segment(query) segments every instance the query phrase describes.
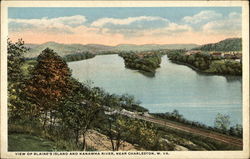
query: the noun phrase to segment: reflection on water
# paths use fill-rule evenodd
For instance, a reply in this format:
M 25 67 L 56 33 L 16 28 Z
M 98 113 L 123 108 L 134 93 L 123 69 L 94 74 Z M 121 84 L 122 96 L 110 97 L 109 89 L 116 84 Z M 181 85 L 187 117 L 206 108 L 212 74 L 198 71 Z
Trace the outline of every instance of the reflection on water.
M 215 75 L 199 72 L 195 72 L 201 76 L 208 76 L 206 77 L 211 76 L 219 76 L 224 77 L 227 81 L 228 82 L 236 82 L 237 81 L 242 83 L 242 77 L 241 76 L 237 76 L 225 75 L 227 76 L 221 75 Z
M 225 77 L 227 81 L 227 82 L 231 82 L 240 81 L 238 82 L 242 83 L 242 77 L 238 76 L 225 76 Z
M 107 92 L 119 94 L 128 93 L 133 95 L 142 102 L 142 106 L 146 107 L 151 112 L 167 112 L 176 109 L 188 119 L 202 122 L 213 127 L 214 118 L 218 112 L 230 115 L 232 123 L 233 124 L 242 122 L 242 97 L 241 88 L 242 82 L 241 77 L 223 76 L 200 74 L 188 67 L 170 62 L 166 56 L 163 57 L 161 67 L 156 70 L 156 73 L 154 78 L 147 77 L 135 70 L 126 69 L 122 58 L 116 55 L 104 55 L 102 56 L 96 56 L 95 58 L 87 60 L 73 62 L 69 62 L 69 66 L 72 70 L 73 76 L 83 82 L 89 80 L 93 81 L 95 86 L 103 87 Z

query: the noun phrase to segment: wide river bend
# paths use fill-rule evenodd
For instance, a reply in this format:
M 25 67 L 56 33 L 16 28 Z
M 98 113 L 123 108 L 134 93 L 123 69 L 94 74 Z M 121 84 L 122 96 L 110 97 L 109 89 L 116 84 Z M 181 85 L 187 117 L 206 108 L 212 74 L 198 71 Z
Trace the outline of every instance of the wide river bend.
M 128 69 L 125 68 L 123 59 L 117 55 L 101 55 L 87 60 L 77 61 L 68 63 L 74 77 L 80 81 L 85 82 L 88 80 L 94 82 L 94 86 L 103 87 L 108 93 L 115 93 L 120 95 L 126 93 L 133 95 L 142 102 L 142 106 L 146 108 L 151 112 L 172 112 L 175 108 L 189 120 L 198 121 L 210 126 L 214 126 L 214 120 L 217 113 L 220 113 L 230 115 L 231 124 L 242 124 L 242 78 L 240 77 L 209 75 L 201 74 L 186 66 L 175 64 L 168 60 L 167 56 L 163 56 L 162 59 L 161 67 L 157 69 L 155 77 L 151 78 L 143 75 L 137 71 Z

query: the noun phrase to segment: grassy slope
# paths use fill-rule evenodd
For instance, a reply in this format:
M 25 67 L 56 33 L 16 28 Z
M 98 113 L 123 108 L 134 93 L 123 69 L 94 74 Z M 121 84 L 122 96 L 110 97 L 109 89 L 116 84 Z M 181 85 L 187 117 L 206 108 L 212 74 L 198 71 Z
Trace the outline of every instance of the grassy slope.
M 55 143 L 49 140 L 41 138 L 41 137 L 36 136 L 28 134 L 14 133 L 12 133 L 8 135 L 8 150 L 11 151 L 51 151 L 55 149 Z

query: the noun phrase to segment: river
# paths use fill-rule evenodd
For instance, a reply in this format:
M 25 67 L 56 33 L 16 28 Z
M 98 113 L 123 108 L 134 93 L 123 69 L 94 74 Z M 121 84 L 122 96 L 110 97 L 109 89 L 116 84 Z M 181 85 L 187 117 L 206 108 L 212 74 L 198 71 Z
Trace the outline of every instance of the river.
M 172 112 L 175 108 L 187 119 L 200 122 L 210 126 L 214 126 L 214 120 L 217 113 L 220 113 L 230 115 L 231 125 L 238 124 L 242 124 L 242 77 L 229 77 L 214 75 L 206 75 L 198 73 L 190 68 L 186 66 L 175 64 L 168 60 L 167 56 L 163 56 L 162 59 L 161 67 L 156 70 L 155 77 L 147 77 L 135 70 L 126 69 L 122 58 L 117 55 L 101 55 L 87 60 L 77 61 L 68 63 L 74 77 L 82 82 L 90 81 L 94 82 L 94 86 L 103 87 L 108 93 L 115 93 L 120 95 L 126 93 L 133 95 L 142 102 L 142 106 L 146 108 L 152 113 L 159 112 Z

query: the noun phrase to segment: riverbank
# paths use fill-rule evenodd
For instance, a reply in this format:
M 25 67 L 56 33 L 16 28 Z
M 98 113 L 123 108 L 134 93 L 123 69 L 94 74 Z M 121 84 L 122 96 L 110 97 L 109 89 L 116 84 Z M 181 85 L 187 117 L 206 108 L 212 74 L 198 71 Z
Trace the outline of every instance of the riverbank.
M 242 63 L 234 60 L 235 59 L 228 59 L 220 57 L 206 53 L 202 53 L 188 54 L 184 51 L 182 50 L 172 50 L 167 53 L 168 58 L 173 62 L 179 64 L 185 65 L 191 68 L 196 71 L 203 73 L 218 75 L 229 75 L 242 76 Z
M 177 64 L 186 66 L 190 68 L 200 74 L 207 75 L 215 75 L 222 76 L 226 76 L 229 74 L 225 74 L 214 72 L 210 72 L 207 70 L 204 71 L 199 69 L 198 68 L 187 63 L 176 61 L 171 60 L 171 62 Z M 232 76 L 241 77 L 241 75 L 230 75 Z

